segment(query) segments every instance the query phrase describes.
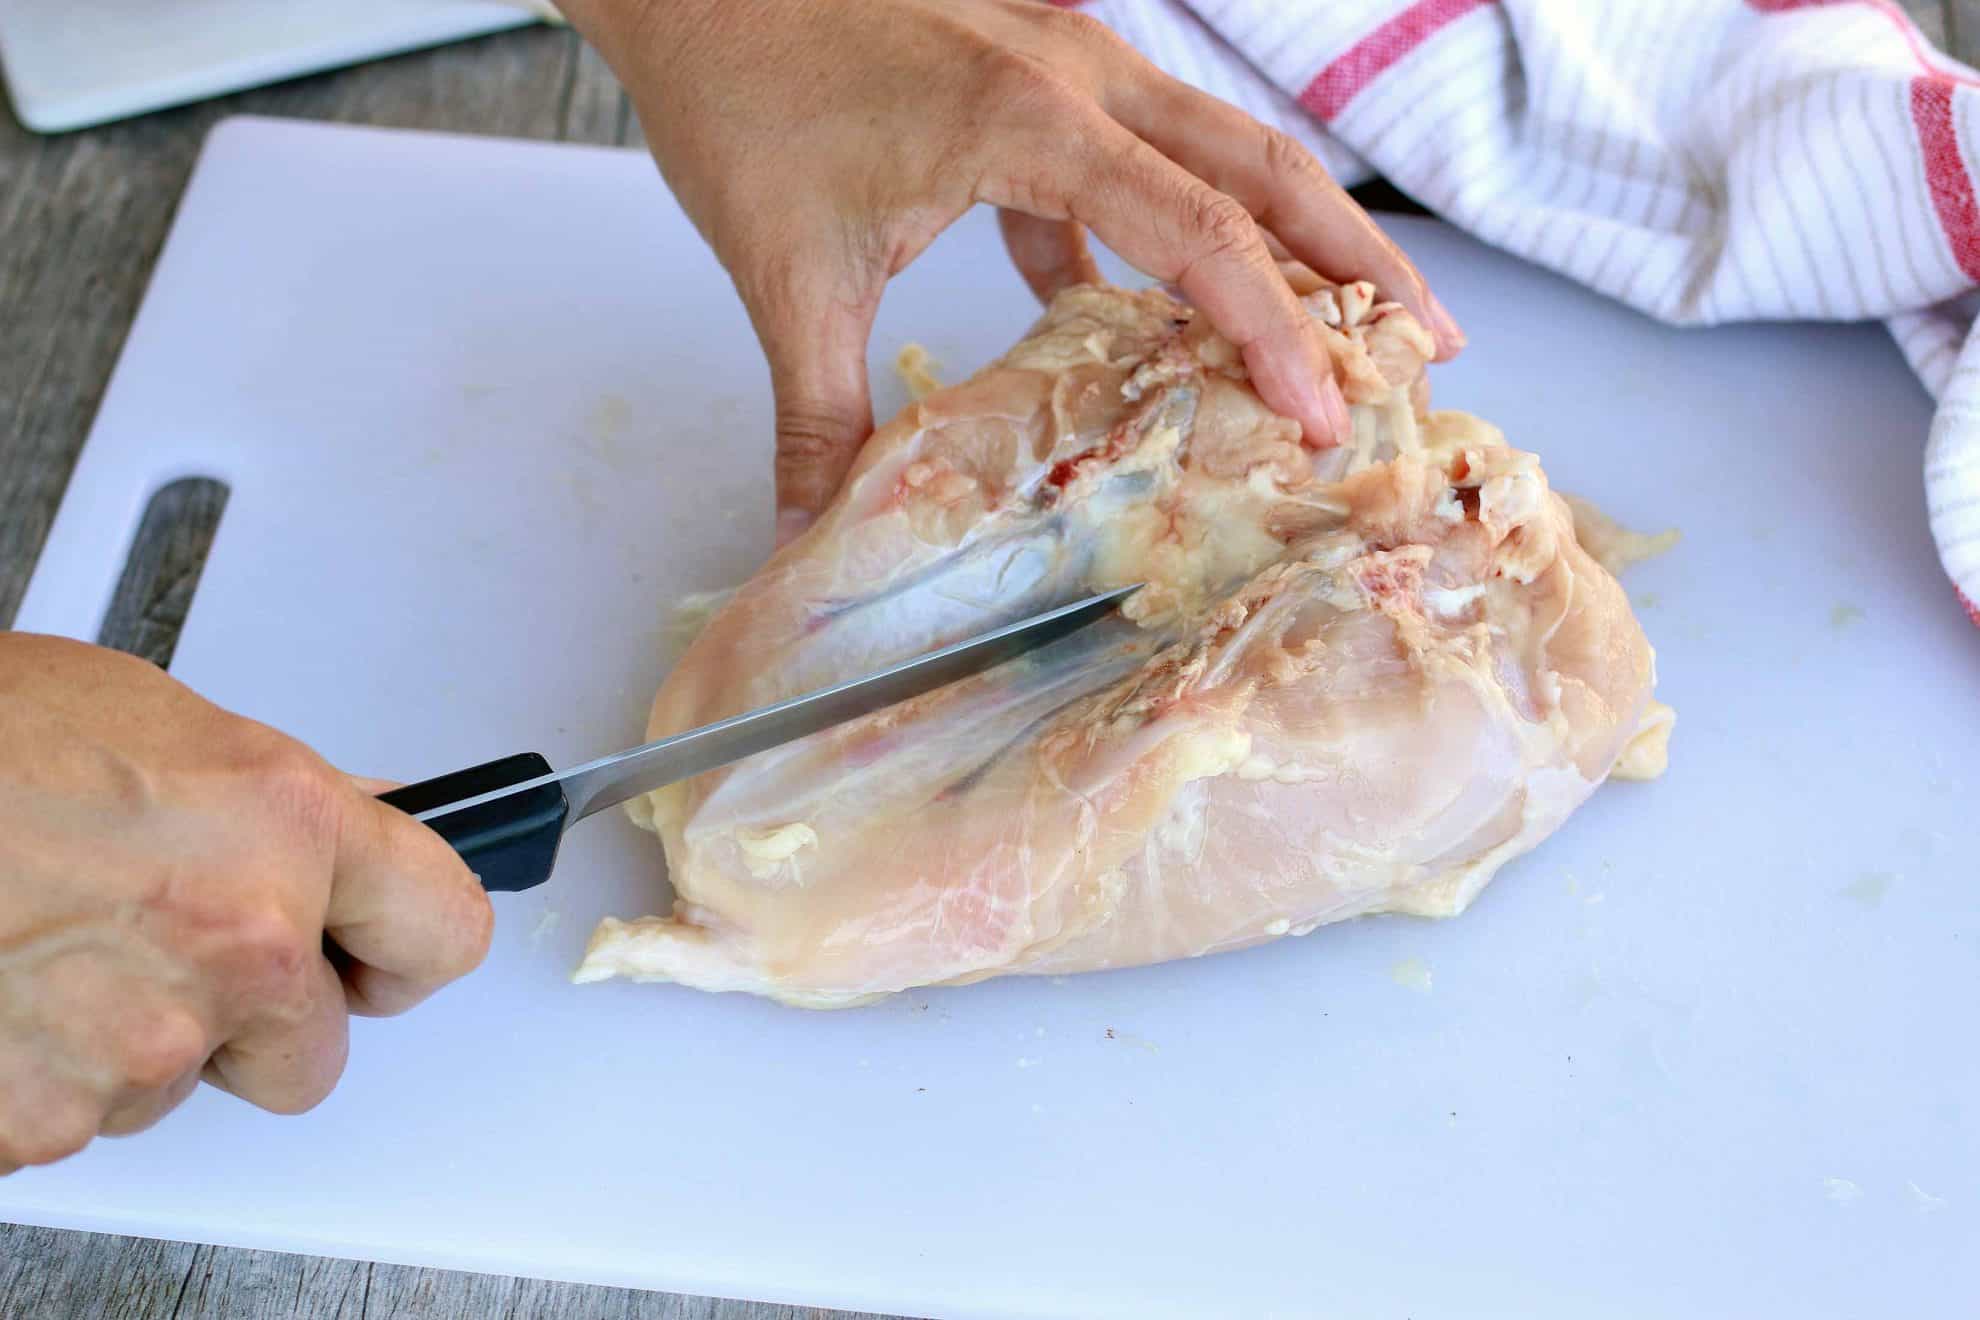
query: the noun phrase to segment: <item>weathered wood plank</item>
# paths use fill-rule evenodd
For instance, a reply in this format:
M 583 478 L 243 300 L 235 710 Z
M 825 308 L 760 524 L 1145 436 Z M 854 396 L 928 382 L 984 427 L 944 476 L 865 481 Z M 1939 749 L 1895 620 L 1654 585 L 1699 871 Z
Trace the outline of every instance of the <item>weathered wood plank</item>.
M 521 1280 L 509 1315 L 517 1320 L 533 1317 L 581 1317 L 585 1320 L 886 1320 L 878 1316 L 771 1304 L 614 1289 L 606 1289 L 537 1280 Z
M 124 650 L 164 667 L 169 664 L 228 496 L 225 485 L 209 479 L 186 479 L 167 486 L 155 496 L 139 527 L 126 566 L 96 640 L 101 644 Z
M 0 1315 L 12 1320 L 311 1320 L 529 1320 L 544 1316 L 563 1320 L 887 1320 L 873 1315 L 341 1260 L 0 1225 Z
M 0 1224 L 0 1314 L 12 1320 L 67 1320 L 71 1317 L 98 1316 L 111 1320 L 172 1316 L 201 1248 L 188 1244 L 72 1233 Z
M 364 1320 L 373 1266 L 362 1262 L 202 1246 L 186 1275 L 184 1285 L 169 1315 L 175 1320 L 334 1320 Z M 110 1238 L 101 1250 L 115 1252 L 132 1239 Z M 455 1314 L 487 1314 L 461 1310 Z
M 361 1314 L 364 1320 L 454 1320 L 458 1317 L 506 1317 L 539 1314 L 516 1309 L 522 1281 L 505 1276 L 471 1274 L 391 1265 L 369 1265 L 370 1285 Z M 594 1288 L 585 1291 L 596 1296 L 581 1297 L 570 1314 L 589 1320 L 591 1316 L 612 1305 L 613 1295 L 622 1290 Z

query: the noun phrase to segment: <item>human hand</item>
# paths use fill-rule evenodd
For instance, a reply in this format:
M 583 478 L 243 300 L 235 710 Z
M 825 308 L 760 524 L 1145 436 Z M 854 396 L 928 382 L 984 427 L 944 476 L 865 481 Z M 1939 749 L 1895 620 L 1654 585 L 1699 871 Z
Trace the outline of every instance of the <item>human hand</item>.
M 1238 347 L 1260 395 L 1318 445 L 1333 444 L 1347 430 L 1347 410 L 1318 338 L 1280 274 L 1268 241 L 1329 278 L 1370 280 L 1431 328 L 1443 357 L 1459 349 L 1463 336 L 1400 251 L 1296 141 L 1161 73 L 1096 21 L 1029 0 L 880 0 L 821 5 L 813 0 L 564 0 L 563 9 L 605 55 L 630 93 L 663 176 L 733 278 L 769 360 L 777 411 L 779 542 L 802 530 L 832 496 L 872 425 L 864 355 L 884 283 L 976 202 L 1002 207 L 1006 242 L 1031 287 L 1043 298 L 1065 284 L 1098 277 L 1083 242 L 1082 225 L 1145 273 L 1176 285 Z
M 215 707 L 150 665 L 111 651 L 47 637 L 0 632 L 0 1174 L 65 1157 L 101 1134 L 138 1132 L 179 1104 L 202 1078 L 272 1112 L 301 1113 L 326 1096 L 345 1066 L 348 1014 L 396 1014 L 478 965 L 486 950 L 493 917 L 479 884 L 437 834 L 378 801 L 297 741 Z

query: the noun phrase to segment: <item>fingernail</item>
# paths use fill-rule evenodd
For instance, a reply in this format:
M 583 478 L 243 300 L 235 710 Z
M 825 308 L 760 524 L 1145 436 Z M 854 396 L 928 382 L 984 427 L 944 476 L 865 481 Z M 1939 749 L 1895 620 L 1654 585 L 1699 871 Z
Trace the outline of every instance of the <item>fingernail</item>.
M 1455 353 L 1464 347 L 1467 341 L 1466 336 L 1452 315 L 1434 295 L 1427 295 L 1431 322 L 1430 329 L 1444 357 Z
M 798 508 L 787 508 L 778 512 L 775 525 L 775 548 L 780 549 L 799 536 L 811 526 L 815 516 L 808 511 Z

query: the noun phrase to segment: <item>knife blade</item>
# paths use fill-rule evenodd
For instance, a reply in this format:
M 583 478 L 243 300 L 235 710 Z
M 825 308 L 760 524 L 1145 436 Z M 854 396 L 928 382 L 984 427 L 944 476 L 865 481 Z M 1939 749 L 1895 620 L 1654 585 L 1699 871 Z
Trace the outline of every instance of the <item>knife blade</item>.
M 875 672 L 557 772 L 536 752 L 506 757 L 383 793 L 380 800 L 413 816 L 438 832 L 472 867 L 486 890 L 520 890 L 548 880 L 563 833 L 579 820 L 612 805 L 926 693 L 988 669 L 1084 628 L 1111 613 L 1138 584 L 1091 596 L 904 661 Z

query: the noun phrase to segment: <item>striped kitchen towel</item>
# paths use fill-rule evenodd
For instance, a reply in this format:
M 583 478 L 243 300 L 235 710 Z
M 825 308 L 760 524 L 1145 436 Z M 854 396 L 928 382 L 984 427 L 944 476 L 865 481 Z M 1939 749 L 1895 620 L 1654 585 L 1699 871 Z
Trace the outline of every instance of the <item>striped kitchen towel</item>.
M 1487 241 L 1669 322 L 1694 326 L 1746 319 L 1883 320 L 1938 406 L 1923 456 L 1927 507 L 1940 555 L 1966 613 L 1980 625 L 1980 348 L 1972 331 L 1980 297 L 1980 210 L 1974 181 L 1980 160 L 1980 77 L 1933 49 L 1891 0 L 1058 0 L 1102 19 L 1167 71 L 1299 137 L 1346 183 L 1380 173 L 1437 213 Z

